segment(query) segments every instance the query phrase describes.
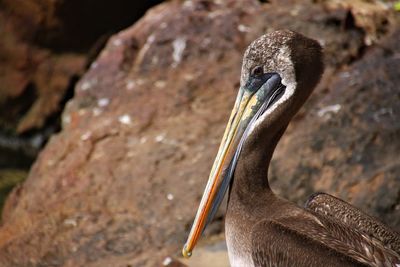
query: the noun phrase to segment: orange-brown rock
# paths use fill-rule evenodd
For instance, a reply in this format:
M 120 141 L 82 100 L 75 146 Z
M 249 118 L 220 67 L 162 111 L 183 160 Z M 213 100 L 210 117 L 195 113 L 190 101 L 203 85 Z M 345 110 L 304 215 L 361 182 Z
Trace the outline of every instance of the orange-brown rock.
M 73 85 L 78 77 L 83 74 L 87 60 L 91 60 L 110 33 L 118 31 L 137 20 L 145 11 L 148 7 L 160 1 L 156 0 L 139 1 L 119 0 L 111 2 L 104 0 L 95 1 L 87 0 L 5 0 L 0 3 L 0 33 L 1 37 L 0 48 L 0 131 L 16 135 L 43 129 L 46 124 L 60 113 Z
M 83 73 L 86 58 L 84 54 L 74 52 L 56 53 L 48 48 L 41 47 L 33 43 L 33 36 L 40 26 L 29 20 L 24 20 L 24 17 L 13 14 L 12 9 L 3 8 L 0 12 L 0 34 L 2 38 L 0 45 L 0 125 L 3 132 L 11 132 L 20 134 L 28 131 L 42 128 L 50 117 L 61 111 L 63 100 L 70 85 L 77 76 Z M 38 15 L 36 8 L 26 10 L 31 15 Z M 24 1 L 27 9 L 34 3 Z

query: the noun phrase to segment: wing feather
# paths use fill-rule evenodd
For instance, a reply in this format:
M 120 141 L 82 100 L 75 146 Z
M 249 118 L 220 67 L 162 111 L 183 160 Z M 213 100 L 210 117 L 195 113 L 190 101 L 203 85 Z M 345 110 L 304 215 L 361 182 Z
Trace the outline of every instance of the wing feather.
M 377 219 L 365 213 L 348 203 L 331 195 L 324 193 L 316 193 L 309 198 L 305 205 L 305 209 L 309 210 L 323 217 L 328 217 L 340 222 L 350 228 L 355 228 L 364 233 L 378 240 L 387 247 L 395 251 L 400 255 L 400 234 L 384 224 Z
M 282 217 L 273 221 L 265 220 L 259 223 L 253 228 L 252 235 L 253 248 L 258 247 L 253 253 L 253 260 L 259 264 L 264 257 L 270 261 L 274 259 L 265 254 L 276 255 L 280 251 L 278 259 L 290 259 L 297 264 L 307 258 L 316 261 L 321 258 L 326 261 L 332 257 L 336 259 L 336 262 L 341 262 L 345 258 L 348 264 L 342 263 L 334 266 L 375 266 L 395 266 L 400 263 L 400 256 L 394 251 L 384 246 L 381 241 L 362 232 L 354 228 L 350 228 L 337 221 L 304 211 L 291 216 Z M 286 249 L 294 250 L 292 255 L 283 252 Z M 270 241 L 277 236 L 288 242 L 278 240 Z M 266 264 L 255 265 L 258 266 L 275 266 Z M 265 230 L 273 234 L 268 233 L 261 234 Z M 311 246 L 311 251 L 306 247 Z M 308 266 L 319 266 L 317 264 Z M 305 246 L 300 246 L 304 242 Z M 263 238 L 266 240 L 259 240 Z
M 252 234 L 252 257 L 254 266 L 259 267 L 293 266 L 304 267 L 329 266 L 333 267 L 360 266 L 369 266 L 357 261 L 345 254 L 341 253 L 306 235 L 300 233 L 276 221 L 264 220 L 253 227 Z

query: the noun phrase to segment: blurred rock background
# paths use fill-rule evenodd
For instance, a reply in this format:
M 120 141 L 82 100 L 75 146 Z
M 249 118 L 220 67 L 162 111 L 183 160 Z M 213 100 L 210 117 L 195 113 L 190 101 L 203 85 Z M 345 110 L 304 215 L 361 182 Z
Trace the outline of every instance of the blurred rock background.
M 117 0 L 111 4 L 107 1 L 93 1 L 35 0 L 31 1 L 19 0 L 2 0 L 0 4 L 0 33 L 1 37 L 0 48 L 0 178 L 0 187 L 2 191 L 0 202 L 3 203 L 3 196 L 13 184 L 24 179 L 32 163 L 43 146 L 51 135 L 60 130 L 60 116 L 66 102 L 73 97 L 75 84 L 86 70 L 88 65 L 97 55 L 112 34 L 129 26 L 142 16 L 147 9 L 161 1 L 151 0 L 135 3 L 125 0 Z
M 276 193 L 302 205 L 309 194 L 320 190 L 345 199 L 400 231 L 400 48 L 399 3 L 395 1 L 286 0 L 282 1 L 231 0 L 209 1 L 166 1 L 156 6 L 160 1 L 140 1 L 4 0 L 0 2 L 0 195 L 1 202 L 12 188 L 3 209 L 0 230 L 0 266 L 183 266 L 218 266 L 227 266 L 223 237 L 223 208 L 212 224 L 198 252 L 202 256 L 186 262 L 180 259 L 180 248 L 186 237 L 238 88 L 242 53 L 250 42 L 263 33 L 284 28 L 295 30 L 318 40 L 325 49 L 326 72 L 314 94 L 295 118 L 278 146 L 272 162 L 270 181 Z

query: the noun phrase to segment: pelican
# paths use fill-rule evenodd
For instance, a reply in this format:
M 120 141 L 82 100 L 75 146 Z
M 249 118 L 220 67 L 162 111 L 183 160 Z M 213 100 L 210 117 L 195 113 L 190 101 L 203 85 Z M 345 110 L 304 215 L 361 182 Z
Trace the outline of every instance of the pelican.
M 239 91 L 201 201 L 189 235 L 182 252 L 185 257 L 189 257 L 206 226 L 213 218 L 226 192 L 228 191 L 228 201 L 225 224 L 225 233 L 230 263 L 233 267 L 258 266 L 400 266 L 400 235 L 376 219 L 364 213 L 346 202 L 324 193 L 316 193 L 308 199 L 304 208 L 297 205 L 276 195 L 272 192 L 268 182 L 268 166 L 275 148 L 290 121 L 309 96 L 319 81 L 323 71 L 323 58 L 321 46 L 315 41 L 293 31 L 279 30 L 262 36 L 251 43 L 244 54 Z

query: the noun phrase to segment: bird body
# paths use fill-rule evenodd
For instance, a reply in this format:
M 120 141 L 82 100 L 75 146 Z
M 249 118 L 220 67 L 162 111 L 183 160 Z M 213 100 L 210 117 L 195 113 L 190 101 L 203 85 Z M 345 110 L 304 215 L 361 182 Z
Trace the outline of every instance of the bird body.
M 352 228 L 342 222 L 321 215 L 310 210 L 304 209 L 290 202 L 272 195 L 265 198 L 261 205 L 249 206 L 236 202 L 228 207 L 226 218 L 226 236 L 231 266 L 235 267 L 256 266 L 394 266 L 400 261 L 397 253 L 374 236 L 356 228 Z
M 400 235 L 382 223 L 347 203 L 327 194 L 313 194 L 303 208 L 274 194 L 269 186 L 268 179 L 268 166 L 275 148 L 290 121 L 309 96 L 318 82 L 323 72 L 322 50 L 319 44 L 315 41 L 295 32 L 283 30 L 270 33 L 262 36 L 250 44 L 244 55 L 239 93 L 225 132 L 194 222 L 183 252 L 184 256 L 189 256 L 197 241 L 206 226 L 212 219 L 224 195 L 229 188 L 225 228 L 230 263 L 233 267 L 262 266 L 400 266 Z

